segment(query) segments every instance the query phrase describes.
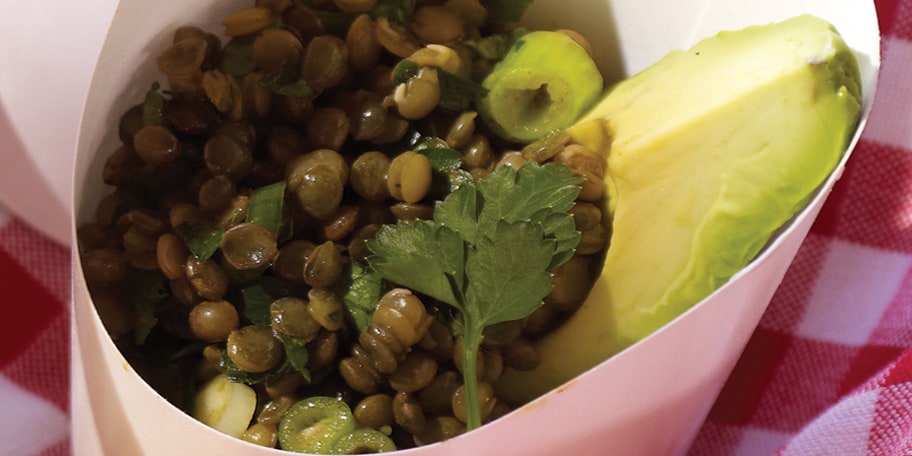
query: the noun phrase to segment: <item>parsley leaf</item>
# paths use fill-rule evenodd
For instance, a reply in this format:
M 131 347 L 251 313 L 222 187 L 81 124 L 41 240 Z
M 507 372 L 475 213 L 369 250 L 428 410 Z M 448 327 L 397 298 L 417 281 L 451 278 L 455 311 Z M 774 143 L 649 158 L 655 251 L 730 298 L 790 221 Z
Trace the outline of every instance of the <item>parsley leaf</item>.
M 464 311 L 471 315 L 471 320 L 484 322 L 484 326 L 523 318 L 532 313 L 541 303 L 542 298 L 550 292 L 552 287 L 548 268 L 554 251 L 554 242 L 544 238 L 541 225 L 533 223 L 508 223 L 501 220 L 489 236 L 483 236 L 473 249 L 469 249 L 465 264 L 466 274 L 470 279 L 467 285 L 466 303 L 475 302 Z
M 448 304 L 459 311 L 459 318 L 454 323 L 461 328 L 463 339 L 463 378 L 466 390 L 468 429 L 480 426 L 476 362 L 484 328 L 492 324 L 524 318 L 534 311 L 551 290 L 551 270 L 571 257 L 580 237 L 569 211 L 580 189 L 580 179 L 573 177 L 566 166 L 558 164 L 539 165 L 531 161 L 518 170 L 504 166 L 477 182 L 467 181 L 436 205 L 433 220 L 385 225 L 367 245 L 372 254 L 366 260 L 385 279 Z
M 366 242 L 373 255 L 367 258 L 370 266 L 388 280 L 409 287 L 414 290 L 456 307 L 461 307 L 461 301 L 452 286 L 454 282 L 460 285 L 463 281 L 464 255 L 464 246 L 462 238 L 455 232 L 447 227 L 431 221 L 419 220 L 412 222 L 400 222 L 395 225 L 386 225 L 379 230 L 375 238 Z

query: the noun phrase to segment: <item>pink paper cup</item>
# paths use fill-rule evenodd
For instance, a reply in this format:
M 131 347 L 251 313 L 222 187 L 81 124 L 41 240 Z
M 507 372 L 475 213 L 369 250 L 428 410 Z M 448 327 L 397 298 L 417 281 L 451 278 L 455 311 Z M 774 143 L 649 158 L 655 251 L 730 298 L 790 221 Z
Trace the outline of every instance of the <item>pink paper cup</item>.
M 681 454 L 687 450 L 846 162 L 848 153 L 808 206 L 754 262 L 718 291 L 652 335 L 511 414 L 471 432 L 441 443 L 395 453 L 422 456 L 478 454 L 573 455 L 635 454 L 650 455 Z M 674 48 L 686 48 L 701 38 L 725 30 L 782 20 L 806 12 L 832 22 L 855 52 L 860 65 L 864 98 L 863 117 L 849 149 L 857 142 L 871 106 L 880 64 L 880 37 L 873 2 L 852 0 L 687 1 L 683 2 L 600 0 L 537 0 L 524 21 L 533 28 L 576 28 L 589 38 L 607 78 L 615 79 L 640 71 Z M 289 453 L 255 446 L 210 429 L 168 403 L 138 376 L 109 339 L 94 308 L 74 249 L 74 408 L 74 449 L 76 454 L 223 455 L 267 456 Z M 79 136 L 74 179 L 75 221 L 91 220 L 97 203 L 108 190 L 99 179 L 106 154 L 118 145 L 115 127 L 120 114 L 142 97 L 156 76 L 153 59 L 169 44 L 170 34 L 179 25 L 194 24 L 209 30 L 220 30 L 219 19 L 250 2 L 237 0 L 159 1 L 122 0 L 117 8 L 90 87 Z

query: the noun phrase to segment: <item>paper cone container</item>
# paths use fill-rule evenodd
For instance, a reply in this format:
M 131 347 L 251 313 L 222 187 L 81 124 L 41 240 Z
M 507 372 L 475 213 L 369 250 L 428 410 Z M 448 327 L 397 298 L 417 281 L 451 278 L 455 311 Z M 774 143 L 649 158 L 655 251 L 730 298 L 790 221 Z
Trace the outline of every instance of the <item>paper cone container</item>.
M 501 419 L 446 442 L 401 452 L 411 455 L 515 454 L 519 455 L 584 454 L 653 455 L 682 454 L 693 439 L 843 167 L 845 159 L 807 207 L 755 261 L 715 293 L 649 337 L 530 404 Z M 873 2 L 854 0 L 677 1 L 538 0 L 527 15 L 526 23 L 537 28 L 575 28 L 589 38 L 601 65 L 610 80 L 636 73 L 675 48 L 685 48 L 719 31 L 781 20 L 809 12 L 832 22 L 857 54 L 863 80 L 864 106 L 862 126 L 870 108 L 879 68 L 879 32 Z M 220 455 L 272 455 L 284 452 L 257 447 L 212 430 L 170 405 L 146 384 L 117 351 L 94 310 L 74 250 L 74 366 L 74 447 L 77 454 Z M 118 145 L 116 126 L 120 114 L 140 99 L 158 74 L 153 62 L 178 25 L 193 24 L 208 30 L 222 30 L 218 19 L 251 2 L 234 0 L 156 1 L 123 0 L 117 9 L 90 88 L 80 133 L 75 169 L 75 217 L 77 222 L 92 220 L 96 204 L 109 189 L 102 184 L 100 174 L 106 156 Z

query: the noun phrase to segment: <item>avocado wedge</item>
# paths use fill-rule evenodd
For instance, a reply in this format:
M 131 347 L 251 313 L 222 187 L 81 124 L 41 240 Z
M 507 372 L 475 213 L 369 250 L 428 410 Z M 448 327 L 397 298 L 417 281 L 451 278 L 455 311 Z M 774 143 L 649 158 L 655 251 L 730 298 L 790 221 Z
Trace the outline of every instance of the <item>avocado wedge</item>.
M 776 23 L 719 33 L 684 51 L 674 51 L 644 71 L 614 86 L 594 108 L 568 130 L 576 141 L 607 154 L 611 241 L 601 274 L 584 305 L 562 326 L 536 343 L 542 359 L 535 371 L 506 371 L 497 390 L 516 404 L 524 403 L 569 380 L 657 330 L 712 293 L 745 267 L 792 217 L 802 209 L 839 162 L 859 121 L 861 108 L 860 75 L 853 53 L 830 23 L 808 14 Z

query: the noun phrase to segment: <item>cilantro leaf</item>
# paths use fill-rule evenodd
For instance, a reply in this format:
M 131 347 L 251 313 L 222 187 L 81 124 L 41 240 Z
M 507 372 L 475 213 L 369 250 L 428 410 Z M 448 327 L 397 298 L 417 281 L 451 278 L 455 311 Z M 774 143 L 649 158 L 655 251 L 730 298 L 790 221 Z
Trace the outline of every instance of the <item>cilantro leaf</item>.
M 367 245 L 372 254 L 367 259 L 370 266 L 388 280 L 419 292 L 461 309 L 461 300 L 453 288 L 453 283 L 463 284 L 464 247 L 463 240 L 457 233 L 445 226 L 430 221 L 420 220 L 409 223 L 403 222 L 393 225 L 385 225 L 379 230 L 374 239 L 367 241 Z

